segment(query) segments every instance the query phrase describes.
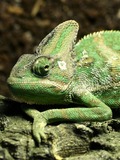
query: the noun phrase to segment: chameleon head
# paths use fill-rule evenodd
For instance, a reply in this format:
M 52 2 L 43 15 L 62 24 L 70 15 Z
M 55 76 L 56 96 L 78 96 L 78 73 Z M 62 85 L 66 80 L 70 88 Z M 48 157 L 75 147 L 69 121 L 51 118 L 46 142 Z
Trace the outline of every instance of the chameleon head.
M 63 100 L 66 93 L 67 88 L 72 77 L 72 70 L 69 75 L 69 73 L 67 70 L 67 66 L 66 62 L 61 61 L 57 59 L 51 58 L 46 56 L 42 56 L 28 55 L 26 54 L 21 57 L 13 68 L 9 78 L 8 79 L 8 84 L 10 89 L 17 100 L 17 101 L 26 102 L 30 104 L 34 104 L 35 103 L 40 104 L 44 104 L 63 103 Z
M 35 54 L 26 54 L 21 57 L 13 68 L 9 78 L 8 79 L 8 83 L 13 94 L 19 101 L 25 102 L 33 104 L 35 103 L 40 104 L 52 104 L 59 103 L 63 104 L 64 102 L 64 98 L 67 93 L 67 88 L 71 80 L 74 71 L 72 53 L 73 55 L 74 40 L 75 42 L 78 30 L 78 25 L 75 21 L 71 20 L 69 20 L 59 25 L 49 34 L 43 39 L 37 48 Z

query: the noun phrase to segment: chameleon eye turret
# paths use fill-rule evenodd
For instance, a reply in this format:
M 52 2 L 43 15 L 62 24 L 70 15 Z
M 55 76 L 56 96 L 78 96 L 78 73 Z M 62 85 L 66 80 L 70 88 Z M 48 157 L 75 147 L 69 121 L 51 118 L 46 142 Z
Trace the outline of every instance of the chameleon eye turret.
M 36 76 L 43 77 L 47 76 L 49 74 L 50 66 L 50 59 L 46 57 L 41 57 L 37 58 L 33 64 L 32 69 L 32 71 Z

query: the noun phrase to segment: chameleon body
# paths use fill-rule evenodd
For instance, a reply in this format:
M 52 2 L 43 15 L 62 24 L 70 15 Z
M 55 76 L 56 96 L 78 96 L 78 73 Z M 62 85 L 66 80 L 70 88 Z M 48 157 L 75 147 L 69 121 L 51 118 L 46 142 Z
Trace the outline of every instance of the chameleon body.
M 48 105 L 56 105 L 55 109 L 51 109 L 41 112 L 38 111 L 34 108 L 29 107 L 22 108 L 26 113 L 34 119 L 33 124 L 33 134 L 37 141 L 40 142 L 41 138 L 46 138 L 44 131 L 45 126 L 53 122 L 68 121 L 74 122 L 93 121 L 104 121 L 112 118 L 112 112 L 110 108 L 114 107 L 116 108 L 120 107 L 120 38 L 120 31 L 102 31 L 91 34 L 85 36 L 77 43 L 75 43 L 79 27 L 77 22 L 73 20 L 69 20 L 60 24 L 49 34 L 44 38 L 36 49 L 35 54 L 25 54 L 21 57 L 13 68 L 9 78 L 8 79 L 8 83 L 11 90 L 16 99 L 21 102 L 25 102 L 29 104 L 39 104 L 43 106 L 47 104 Z M 73 108 L 67 108 L 63 107 L 67 104 L 72 104 Z M 57 105 L 62 106 L 57 109 Z

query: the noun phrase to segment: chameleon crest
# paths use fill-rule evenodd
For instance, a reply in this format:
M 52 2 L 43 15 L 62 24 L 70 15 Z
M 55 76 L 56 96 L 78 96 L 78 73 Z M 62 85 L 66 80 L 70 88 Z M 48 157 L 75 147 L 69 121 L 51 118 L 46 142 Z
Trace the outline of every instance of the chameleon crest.
M 73 20 L 69 20 L 60 24 L 49 34 L 44 38 L 36 49 L 36 52 L 33 54 L 26 54 L 21 57 L 13 68 L 10 75 L 8 79 L 8 83 L 12 92 L 18 101 L 25 102 L 29 104 L 50 104 L 48 105 L 56 104 L 55 109 L 51 109 L 41 112 L 39 112 L 33 108 L 22 108 L 26 113 L 34 119 L 33 124 L 33 134 L 36 140 L 40 143 L 41 137 L 46 138 L 44 131 L 45 126 L 49 123 L 63 121 L 77 122 L 88 121 L 103 121 L 112 118 L 112 112 L 110 108 L 116 108 L 120 107 L 120 38 L 120 31 L 104 31 L 98 32 L 85 36 L 77 43 L 75 43 L 78 30 L 78 23 Z M 77 104 L 72 108 L 65 108 L 65 104 Z M 59 104 L 61 104 L 61 108 L 56 107 Z

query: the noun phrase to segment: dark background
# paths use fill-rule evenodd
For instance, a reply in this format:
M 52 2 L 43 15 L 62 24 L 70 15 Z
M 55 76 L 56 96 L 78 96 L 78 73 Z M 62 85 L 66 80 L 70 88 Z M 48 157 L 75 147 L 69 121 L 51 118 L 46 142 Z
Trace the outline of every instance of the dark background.
M 79 23 L 80 27 L 78 38 L 82 38 L 86 34 L 102 30 L 120 30 L 120 0 L 0 0 L 0 94 L 7 95 L 5 96 L 10 96 L 9 90 L 8 90 L 6 81 L 13 66 L 21 54 L 29 53 L 33 53 L 34 49 L 45 36 L 56 26 L 60 23 L 69 19 L 74 19 Z

